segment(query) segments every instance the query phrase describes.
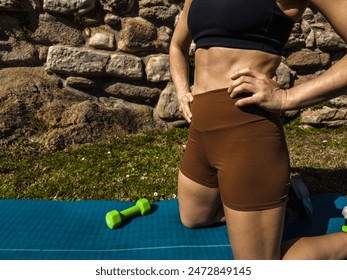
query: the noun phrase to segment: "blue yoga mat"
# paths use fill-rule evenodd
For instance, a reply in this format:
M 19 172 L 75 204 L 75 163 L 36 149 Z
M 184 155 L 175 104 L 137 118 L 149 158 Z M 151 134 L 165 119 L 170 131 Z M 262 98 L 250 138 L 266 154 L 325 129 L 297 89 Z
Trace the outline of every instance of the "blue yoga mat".
M 183 226 L 179 219 L 177 199 L 153 203 L 152 212 L 145 216 L 137 217 L 127 221 L 119 228 L 110 231 L 105 222 L 105 214 L 109 211 L 114 209 L 121 210 L 133 206 L 133 202 L 115 201 L 77 201 L 71 202 L 59 201 L 25 200 L 0 200 L 0 259 L 5 260 L 47 260 L 89 260 L 115 259 L 126 260 L 153 260 L 234 259 L 229 243 L 225 225 L 199 229 L 188 229 Z M 286 222 L 284 239 L 289 239 L 294 237 L 316 235 L 340 231 L 343 221 L 340 210 L 347 205 L 347 198 L 332 193 L 316 195 L 311 197 L 315 213 L 309 218 L 303 218 L 297 217 Z

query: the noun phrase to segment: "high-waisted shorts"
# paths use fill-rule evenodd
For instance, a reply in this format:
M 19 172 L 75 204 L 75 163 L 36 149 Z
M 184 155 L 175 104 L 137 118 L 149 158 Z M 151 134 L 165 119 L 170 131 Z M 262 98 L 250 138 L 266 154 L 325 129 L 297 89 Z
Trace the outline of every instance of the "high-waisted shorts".
M 188 142 L 181 162 L 180 171 L 188 178 L 204 186 L 212 188 L 219 188 L 222 202 L 228 208 L 241 211 L 252 211 L 269 209 L 281 206 L 286 202 L 290 183 L 290 167 L 288 151 L 283 131 L 281 120 L 278 114 L 270 113 L 255 105 L 247 106 L 242 109 L 235 106 L 236 99 L 231 99 L 226 89 L 219 89 L 195 95 L 191 104 L 192 120 L 189 130 Z

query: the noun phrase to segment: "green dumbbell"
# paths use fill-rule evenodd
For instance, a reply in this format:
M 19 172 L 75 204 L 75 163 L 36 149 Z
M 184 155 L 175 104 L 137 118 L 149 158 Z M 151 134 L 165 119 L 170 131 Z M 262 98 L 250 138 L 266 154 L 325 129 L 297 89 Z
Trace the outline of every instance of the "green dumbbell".
M 143 198 L 136 202 L 136 205 L 127 209 L 123 210 L 120 212 L 116 211 L 118 210 L 113 210 L 107 213 L 105 218 L 107 224 L 110 229 L 113 229 L 121 225 L 122 221 L 131 217 L 139 214 L 144 215 L 150 212 L 151 208 L 150 202 L 147 199 Z
M 347 207 L 346 205 L 343 209 L 342 214 L 344 218 L 344 225 L 342 227 L 342 231 L 347 233 Z

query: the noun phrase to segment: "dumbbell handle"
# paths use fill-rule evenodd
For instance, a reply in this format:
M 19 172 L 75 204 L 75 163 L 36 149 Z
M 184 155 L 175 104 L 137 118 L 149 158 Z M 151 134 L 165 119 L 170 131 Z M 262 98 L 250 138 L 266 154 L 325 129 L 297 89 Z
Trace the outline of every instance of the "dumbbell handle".
M 139 206 L 135 205 L 135 206 L 122 210 L 120 213 L 123 219 L 124 218 L 128 218 L 138 214 L 141 214 L 141 210 L 140 210 Z

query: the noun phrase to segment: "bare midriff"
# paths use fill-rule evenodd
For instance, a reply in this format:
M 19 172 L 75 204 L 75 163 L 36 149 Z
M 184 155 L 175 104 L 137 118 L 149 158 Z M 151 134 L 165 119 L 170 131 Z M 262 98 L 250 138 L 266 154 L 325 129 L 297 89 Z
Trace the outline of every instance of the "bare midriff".
M 255 70 L 264 74 L 271 78 L 275 76 L 276 70 L 281 61 L 281 57 L 278 55 L 268 53 L 256 50 L 251 50 L 216 47 L 210 47 L 212 48 L 205 49 L 201 48 L 197 49 L 195 56 L 195 68 L 194 81 L 193 94 L 198 94 L 217 89 L 228 87 L 231 79 L 231 75 L 237 71 L 247 68 Z

